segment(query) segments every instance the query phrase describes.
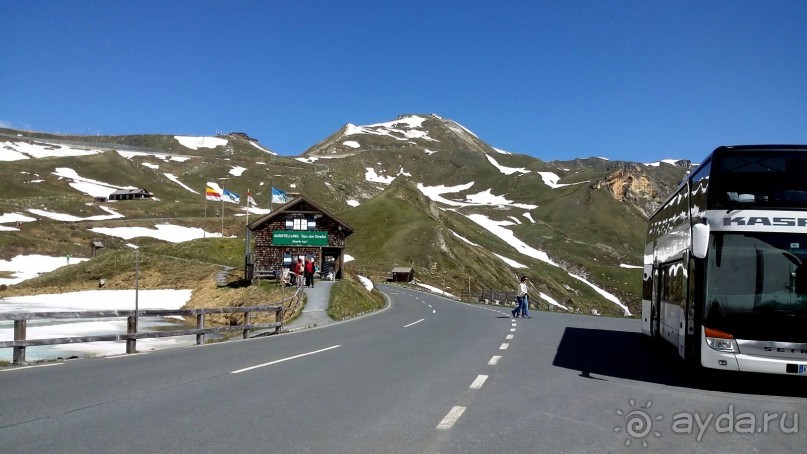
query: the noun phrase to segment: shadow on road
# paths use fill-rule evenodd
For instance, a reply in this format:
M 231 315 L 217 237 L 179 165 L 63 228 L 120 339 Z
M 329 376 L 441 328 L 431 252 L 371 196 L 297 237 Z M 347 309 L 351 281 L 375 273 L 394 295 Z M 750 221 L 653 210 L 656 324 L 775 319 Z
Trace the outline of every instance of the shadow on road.
M 611 377 L 696 389 L 751 394 L 803 397 L 807 397 L 807 377 L 733 373 L 692 367 L 679 357 L 673 347 L 655 340 L 641 333 L 600 329 L 566 327 L 552 365 L 581 372 L 580 377 L 589 379 L 606 380 Z

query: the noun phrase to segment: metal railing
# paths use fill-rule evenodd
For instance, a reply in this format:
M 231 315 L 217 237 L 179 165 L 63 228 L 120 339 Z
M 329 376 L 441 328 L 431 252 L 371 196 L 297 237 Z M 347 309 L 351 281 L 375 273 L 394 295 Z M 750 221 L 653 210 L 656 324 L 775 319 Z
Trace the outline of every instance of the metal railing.
M 295 313 L 300 306 L 302 298 L 299 289 L 292 296 L 272 305 L 260 306 L 167 310 L 109 311 L 55 312 L 12 313 L 0 314 L 0 320 L 14 320 L 14 341 L 0 341 L 0 348 L 13 348 L 13 365 L 25 363 L 26 347 L 104 341 L 126 341 L 126 354 L 136 353 L 136 340 L 140 339 L 196 335 L 196 345 L 204 344 L 206 335 L 212 333 L 242 330 L 244 339 L 248 339 L 250 330 L 275 328 L 275 333 L 280 333 L 285 313 Z M 37 319 L 76 319 L 107 318 L 127 318 L 127 333 L 42 339 L 27 339 L 27 321 Z M 167 316 L 196 316 L 196 328 L 170 331 L 137 332 L 137 318 L 142 317 L 164 317 Z M 231 314 L 233 313 L 243 313 L 243 324 L 205 328 L 205 316 L 209 314 Z M 267 323 L 251 323 L 252 314 L 265 313 L 274 313 L 275 322 Z

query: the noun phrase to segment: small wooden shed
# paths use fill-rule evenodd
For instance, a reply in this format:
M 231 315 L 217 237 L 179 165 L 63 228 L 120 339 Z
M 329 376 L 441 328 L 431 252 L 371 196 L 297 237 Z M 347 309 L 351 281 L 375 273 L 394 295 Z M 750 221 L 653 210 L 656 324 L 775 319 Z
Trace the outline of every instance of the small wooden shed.
M 410 267 L 394 267 L 391 272 L 393 282 L 411 282 L 414 278 L 414 269 Z

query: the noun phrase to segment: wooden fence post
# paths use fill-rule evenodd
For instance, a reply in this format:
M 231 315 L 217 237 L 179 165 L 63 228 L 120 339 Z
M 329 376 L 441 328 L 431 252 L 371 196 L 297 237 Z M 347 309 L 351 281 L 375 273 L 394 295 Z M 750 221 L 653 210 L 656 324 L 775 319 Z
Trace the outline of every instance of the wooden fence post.
M 244 316 L 243 325 L 244 326 L 243 333 L 243 339 L 248 339 L 249 337 L 249 329 L 246 327 L 251 324 L 251 316 L 250 312 L 244 312 Z
M 204 329 L 205 321 L 205 315 L 205 313 L 197 314 L 197 329 Z M 196 336 L 196 344 L 201 345 L 205 343 L 205 333 L 198 333 Z
M 127 334 L 136 334 L 136 321 L 135 316 L 128 316 L 127 319 Z M 136 347 L 136 338 L 127 338 L 126 343 L 126 354 L 132 354 L 137 352 Z
M 275 333 L 275 334 L 279 334 L 281 331 L 283 323 L 283 307 L 281 303 L 281 306 L 277 307 L 275 317 L 275 321 L 280 323 L 279 324 L 276 328 Z
M 26 339 L 27 320 L 14 320 L 14 341 L 25 341 Z M 26 346 L 14 346 L 13 349 L 13 364 L 16 365 L 23 364 L 25 361 Z

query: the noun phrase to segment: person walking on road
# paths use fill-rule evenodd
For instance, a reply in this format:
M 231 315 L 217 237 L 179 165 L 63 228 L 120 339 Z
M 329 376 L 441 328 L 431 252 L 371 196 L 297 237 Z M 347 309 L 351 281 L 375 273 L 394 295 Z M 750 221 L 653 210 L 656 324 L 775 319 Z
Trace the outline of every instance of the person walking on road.
M 528 279 L 526 276 L 522 276 L 520 280 L 519 287 L 517 294 L 517 306 L 512 312 L 514 318 L 518 318 L 520 316 L 523 318 L 530 318 L 528 308 L 528 290 L 527 283 Z

